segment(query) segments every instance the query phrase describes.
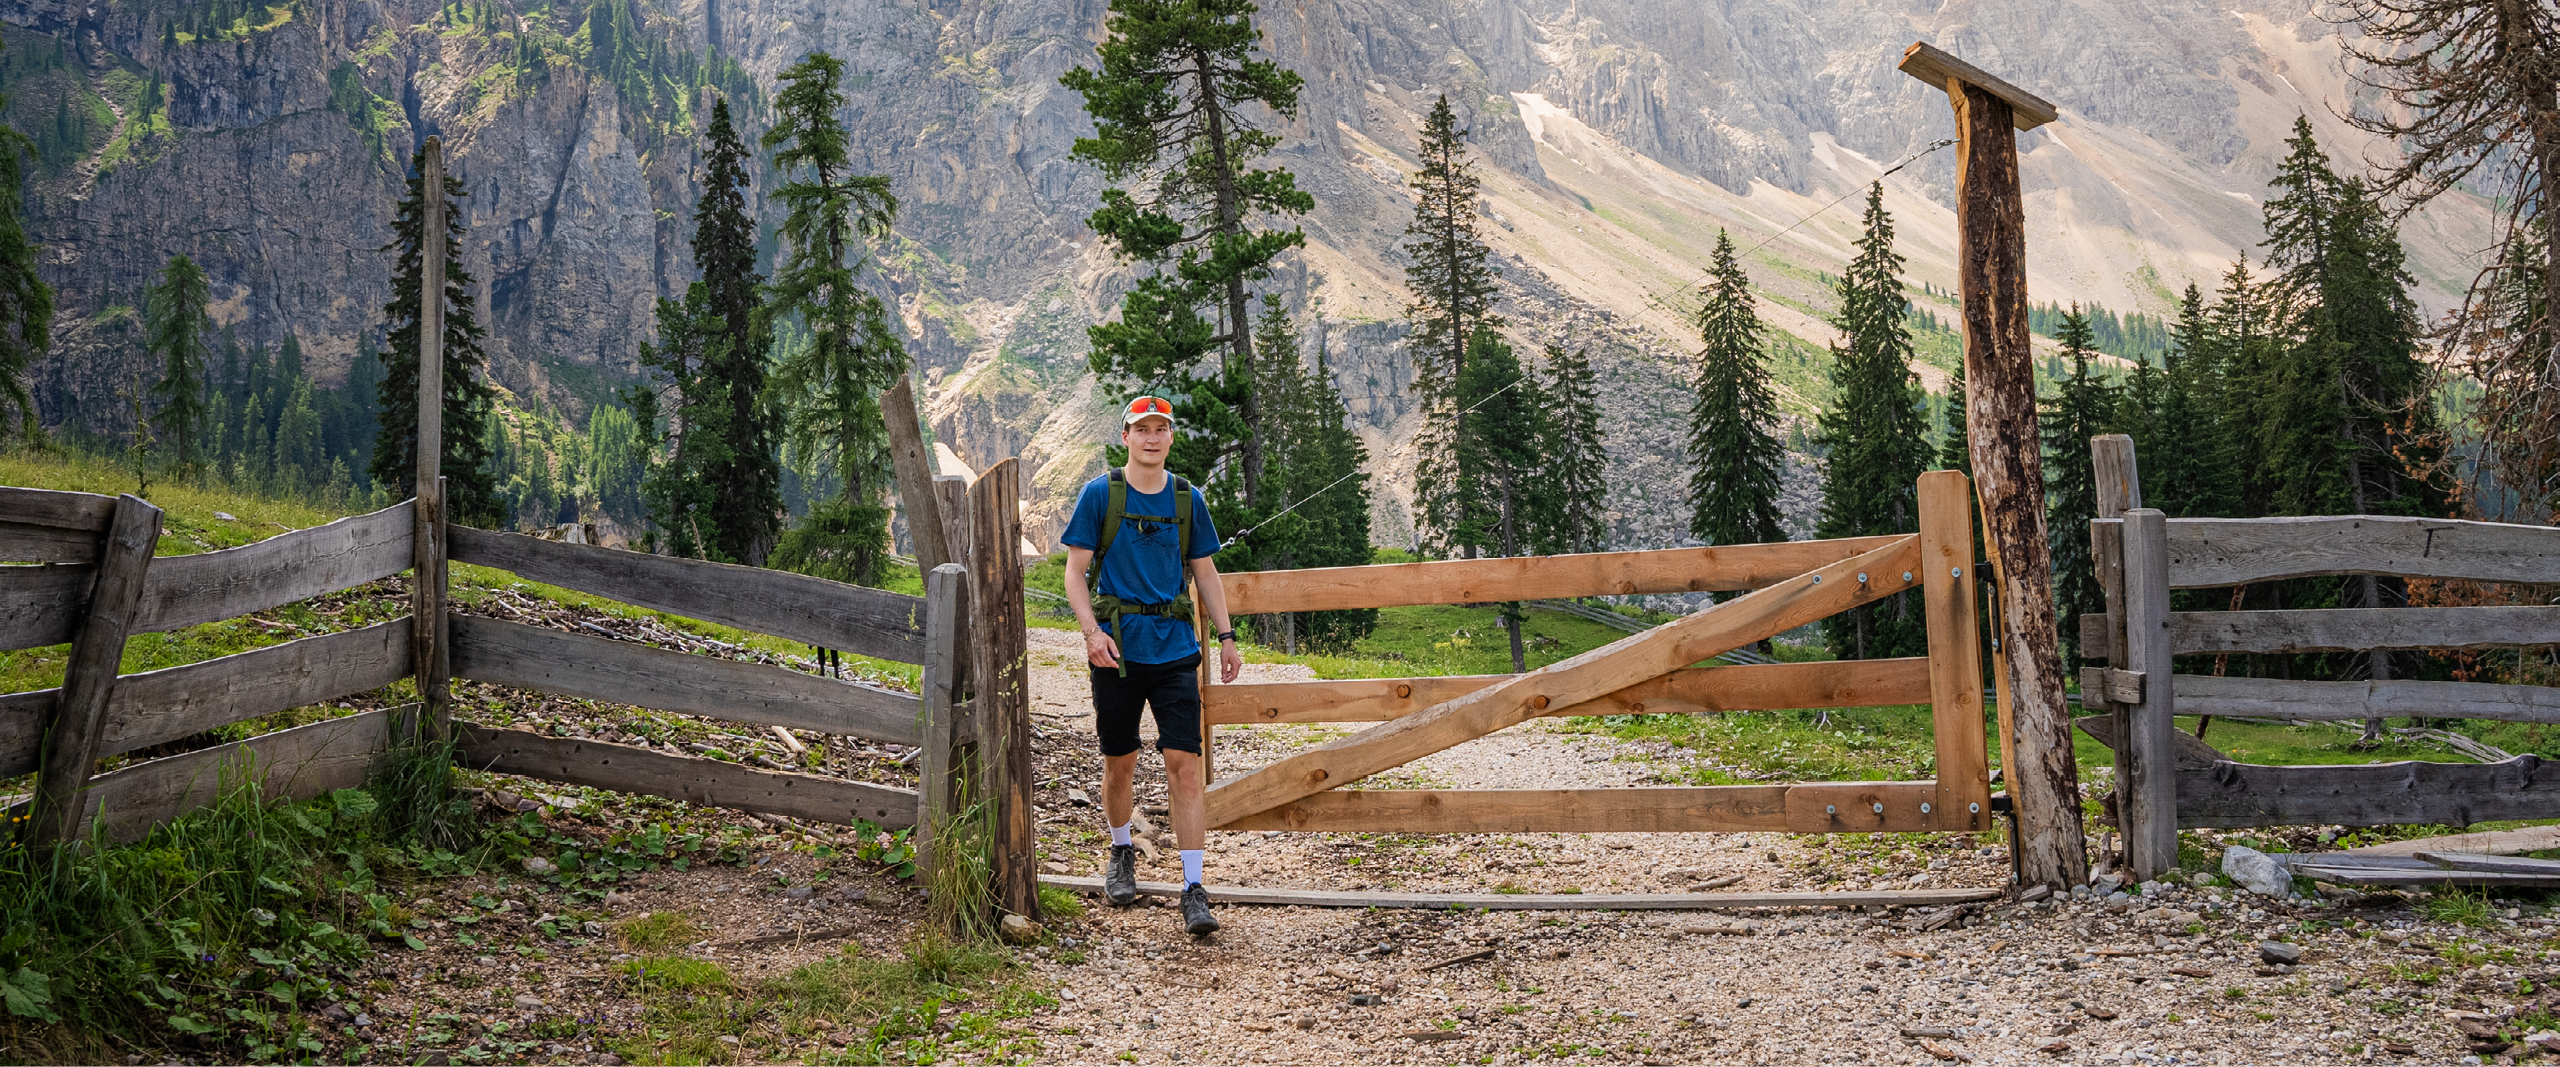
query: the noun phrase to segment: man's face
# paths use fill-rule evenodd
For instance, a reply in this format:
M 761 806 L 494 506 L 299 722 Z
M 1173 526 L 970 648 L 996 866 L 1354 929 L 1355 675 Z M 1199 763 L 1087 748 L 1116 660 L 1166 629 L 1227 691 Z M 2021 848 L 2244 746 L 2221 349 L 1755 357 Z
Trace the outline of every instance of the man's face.
M 1123 442 L 1129 453 L 1131 462 L 1142 466 L 1155 467 L 1164 465 L 1174 435 L 1170 420 L 1156 416 L 1150 416 L 1123 428 Z

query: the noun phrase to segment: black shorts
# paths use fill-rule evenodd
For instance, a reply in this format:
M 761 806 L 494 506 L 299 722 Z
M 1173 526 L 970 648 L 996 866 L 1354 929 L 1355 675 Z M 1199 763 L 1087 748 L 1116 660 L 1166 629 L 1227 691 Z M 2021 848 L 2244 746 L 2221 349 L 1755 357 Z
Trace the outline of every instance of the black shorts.
M 1201 659 L 1196 653 L 1173 662 L 1157 664 L 1128 663 L 1125 679 L 1118 668 L 1091 667 L 1092 692 L 1101 751 L 1107 758 L 1132 754 L 1140 748 L 1139 718 L 1143 706 L 1152 708 L 1159 734 L 1158 751 L 1180 750 L 1197 755 L 1202 752 L 1201 705 L 1196 669 Z

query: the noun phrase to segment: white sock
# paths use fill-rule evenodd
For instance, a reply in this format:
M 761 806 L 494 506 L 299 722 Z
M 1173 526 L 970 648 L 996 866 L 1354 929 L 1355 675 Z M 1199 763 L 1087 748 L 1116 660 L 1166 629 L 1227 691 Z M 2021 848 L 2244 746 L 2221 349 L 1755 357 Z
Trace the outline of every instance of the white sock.
M 1115 846 L 1129 846 L 1133 844 L 1132 835 L 1134 822 L 1110 827 L 1110 832 Z
M 1187 886 L 1203 884 L 1204 850 L 1198 849 L 1187 849 L 1179 851 Z

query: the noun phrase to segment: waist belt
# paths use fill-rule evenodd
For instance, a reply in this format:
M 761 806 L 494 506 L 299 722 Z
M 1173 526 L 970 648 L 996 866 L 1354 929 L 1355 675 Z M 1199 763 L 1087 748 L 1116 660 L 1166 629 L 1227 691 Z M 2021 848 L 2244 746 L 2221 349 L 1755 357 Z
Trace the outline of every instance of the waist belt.
M 1195 618 L 1191 596 L 1186 592 L 1165 603 L 1147 604 L 1129 602 L 1107 594 L 1096 594 L 1092 602 L 1098 621 L 1107 620 L 1115 646 L 1121 646 L 1120 673 L 1124 678 L 1127 674 L 1125 648 L 1122 644 L 1120 621 L 1124 615 L 1144 615 L 1175 618 L 1188 622 Z

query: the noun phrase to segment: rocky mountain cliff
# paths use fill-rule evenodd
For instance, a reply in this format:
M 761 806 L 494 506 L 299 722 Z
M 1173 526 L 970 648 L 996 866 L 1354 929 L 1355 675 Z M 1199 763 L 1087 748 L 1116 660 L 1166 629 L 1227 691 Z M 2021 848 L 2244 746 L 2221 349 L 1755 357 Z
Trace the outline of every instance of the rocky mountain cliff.
M 1067 153 L 1088 122 L 1057 76 L 1093 55 L 1105 0 L 609 0 L 589 6 L 306 0 L 272 8 L 216 0 L 209 14 L 119 0 L 5 0 L 12 71 L 46 47 L 72 60 L 61 73 L 11 77 L 20 125 L 74 104 L 100 120 L 43 178 L 31 207 L 61 299 L 58 350 L 37 381 L 50 419 L 94 418 L 142 367 L 131 309 L 151 273 L 173 252 L 195 256 L 213 275 L 217 318 L 247 344 L 298 336 L 317 374 L 342 377 L 388 298 L 388 216 L 412 145 L 439 132 L 469 192 L 464 264 L 482 283 L 498 383 L 578 411 L 630 374 L 655 301 L 688 281 L 693 117 L 712 90 L 750 96 L 810 49 L 847 61 L 856 159 L 892 179 L 902 213 L 877 281 L 897 298 L 937 435 L 975 464 L 1022 455 L 1034 525 L 1053 535 L 1068 491 L 1100 468 L 1112 390 L 1085 370 L 1084 327 L 1107 315 L 1131 275 L 1083 227 L 1103 184 Z M 1346 391 L 1381 469 L 1378 540 L 1404 542 L 1410 366 L 1399 344 L 1403 290 L 1394 248 L 1411 205 L 1403 184 L 1421 111 L 1446 93 L 1488 164 L 1483 213 L 1507 266 L 1508 314 L 1521 341 L 1592 345 L 1614 406 L 1615 532 L 1630 547 L 1681 541 L 1678 443 L 1686 420 L 1684 307 L 1718 226 L 1736 231 L 1775 322 L 1816 351 L 1830 339 L 1820 276 L 1847 259 L 1855 203 L 1822 210 L 1916 152 L 1921 158 L 1884 180 L 1916 282 L 1952 286 L 1951 153 L 1924 151 L 1953 132 L 1944 95 L 1893 70 L 1903 45 L 1926 38 L 2060 104 L 2062 121 L 2022 137 L 2035 297 L 2159 313 L 2189 281 L 2206 285 L 2258 237 L 2258 202 L 2294 115 L 2307 112 L 2344 161 L 2373 151 L 2332 115 L 2348 100 L 2335 29 L 2289 3 L 1835 0 L 1472 0 L 1442 5 L 1310 0 L 1265 6 L 1266 49 L 1307 81 L 1282 157 L 1318 199 L 1306 250 L 1280 280 Z M 2407 228 L 2424 304 L 2440 309 L 2469 277 L 2462 255 L 2487 243 L 2481 207 L 2450 201 Z M 1818 359 L 1790 369 L 1790 404 L 1808 412 L 1822 387 Z

